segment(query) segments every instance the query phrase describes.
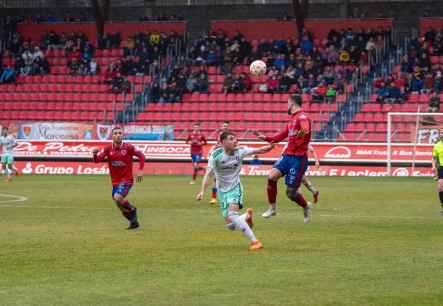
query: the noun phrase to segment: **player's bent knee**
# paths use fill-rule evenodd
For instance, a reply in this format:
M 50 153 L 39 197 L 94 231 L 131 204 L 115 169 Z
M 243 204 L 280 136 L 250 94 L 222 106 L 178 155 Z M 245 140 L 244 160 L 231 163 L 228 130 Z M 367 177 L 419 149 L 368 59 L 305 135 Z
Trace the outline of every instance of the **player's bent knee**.
M 234 231 L 236 227 L 234 223 L 231 222 L 226 224 L 226 228 L 232 231 Z
M 280 171 L 274 168 L 270 171 L 270 172 L 268 176 L 268 179 L 274 181 L 278 181 L 279 178 L 283 176 L 282 175 Z
M 296 189 L 288 187 L 286 190 L 286 194 L 288 198 L 292 200 L 296 197 L 297 191 Z
M 113 197 L 114 201 L 117 203 L 121 202 L 123 200 L 123 196 L 119 194 L 115 194 Z

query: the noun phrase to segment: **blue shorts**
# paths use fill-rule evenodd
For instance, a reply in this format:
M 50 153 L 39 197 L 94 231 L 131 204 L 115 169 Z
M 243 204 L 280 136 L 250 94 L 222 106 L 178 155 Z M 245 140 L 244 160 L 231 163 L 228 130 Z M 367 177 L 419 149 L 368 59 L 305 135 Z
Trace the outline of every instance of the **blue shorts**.
M 126 183 L 120 183 L 119 185 L 113 186 L 112 192 L 112 196 L 113 198 L 115 194 L 118 194 L 122 196 L 122 197 L 126 197 L 127 196 L 129 192 L 132 187 L 132 184 Z
M 273 167 L 279 170 L 285 177 L 285 182 L 288 187 L 292 187 L 296 189 L 300 187 L 302 180 L 303 176 L 307 169 L 308 165 L 308 161 L 307 156 L 301 156 L 283 155 L 274 165 Z
M 191 154 L 192 163 L 200 163 L 200 162 L 202 159 L 202 154 Z

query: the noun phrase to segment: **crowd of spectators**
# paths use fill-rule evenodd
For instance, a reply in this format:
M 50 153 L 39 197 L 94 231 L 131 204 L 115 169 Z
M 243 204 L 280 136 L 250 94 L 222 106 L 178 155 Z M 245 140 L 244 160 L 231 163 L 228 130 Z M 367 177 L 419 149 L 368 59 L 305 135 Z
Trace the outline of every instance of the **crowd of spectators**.
M 438 64 L 433 64 L 431 58 L 434 56 L 443 56 L 443 30 L 428 29 L 424 34 L 423 37 L 412 39 L 408 47 L 407 53 L 403 55 L 400 62 L 400 70 L 388 76 L 374 80 L 374 86 L 377 96 L 377 101 L 383 103 L 401 103 L 412 93 L 425 94 L 429 94 L 433 97 L 443 92 L 443 67 Z M 429 111 L 437 109 L 434 102 L 430 102 Z
M 223 85 L 223 92 L 246 92 L 251 90 L 250 81 L 244 74 L 232 75 L 233 68 L 237 65 L 246 65 L 257 59 L 264 60 L 267 64 L 268 68 L 266 81 L 258 87 L 258 91 L 273 93 L 279 92 L 310 93 L 316 101 L 332 100 L 337 93 L 342 93 L 346 90 L 346 86 L 356 74 L 375 61 L 376 52 L 388 44 L 390 40 L 390 29 L 364 30 L 354 31 L 350 29 L 343 29 L 339 31 L 331 30 L 326 38 L 321 41 L 314 39 L 311 33 L 304 31 L 300 39 L 276 40 L 272 41 L 264 39 L 252 42 L 245 39 L 240 32 L 230 38 L 220 31 L 204 35 L 193 42 L 189 50 L 189 54 L 193 65 L 210 66 L 218 66 L 225 75 L 225 81 Z

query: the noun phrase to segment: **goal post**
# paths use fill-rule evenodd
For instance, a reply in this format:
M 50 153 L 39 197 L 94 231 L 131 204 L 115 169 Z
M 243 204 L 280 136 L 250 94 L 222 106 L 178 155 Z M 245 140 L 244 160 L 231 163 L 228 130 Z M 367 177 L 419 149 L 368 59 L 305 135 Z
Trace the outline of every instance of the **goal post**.
M 425 113 L 419 112 L 389 112 L 387 115 L 386 156 L 387 174 L 392 176 L 394 165 L 400 165 L 406 168 L 410 168 L 409 175 L 414 177 L 417 165 L 424 167 L 430 167 L 432 158 L 432 145 L 437 142 L 440 128 L 443 128 L 443 113 Z

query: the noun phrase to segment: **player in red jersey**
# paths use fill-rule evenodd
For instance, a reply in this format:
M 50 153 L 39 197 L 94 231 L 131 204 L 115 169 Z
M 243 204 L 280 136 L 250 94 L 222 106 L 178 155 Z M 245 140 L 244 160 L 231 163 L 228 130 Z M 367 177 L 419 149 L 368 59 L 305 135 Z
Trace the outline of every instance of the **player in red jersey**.
M 229 131 L 229 126 L 230 122 L 228 121 L 223 121 L 221 126 L 218 130 L 214 131 L 217 133 L 217 141 L 216 145 L 212 148 L 211 149 L 209 155 L 216 149 L 222 146 L 223 145 L 221 141 L 220 142 L 220 137 L 223 132 L 225 132 Z M 217 202 L 217 193 L 216 180 L 214 175 L 213 182 L 210 204 L 214 204 L 214 206 Z
M 199 164 L 202 159 L 203 151 L 203 146 L 208 143 L 205 137 L 200 131 L 200 124 L 197 123 L 193 125 L 193 131 L 188 136 L 185 143 L 191 143 L 191 158 L 193 166 L 193 173 L 192 180 L 189 184 L 194 184 L 199 171 L 205 169 L 199 166 Z
M 272 143 L 277 143 L 288 138 L 288 143 L 281 157 L 275 164 L 268 177 L 267 192 L 268 196 L 269 208 L 262 216 L 266 218 L 276 215 L 277 181 L 284 176 L 287 187 L 286 193 L 288 198 L 296 203 L 303 208 L 304 216 L 304 223 L 310 223 L 310 211 L 312 204 L 307 202 L 298 190 L 308 166 L 308 161 L 307 154 L 311 137 L 311 122 L 307 115 L 301 110 L 302 100 L 299 95 L 291 95 L 288 99 L 288 113 L 291 117 L 288 123 L 284 129 L 272 137 L 268 137 L 255 131 L 256 136 L 260 139 Z
M 94 163 L 108 162 L 113 189 L 112 190 L 112 197 L 122 214 L 130 223 L 128 229 L 135 229 L 139 227 L 139 223 L 137 217 L 137 210 L 126 198 L 134 182 L 133 171 L 133 157 L 136 156 L 139 161 L 139 169 L 136 174 L 137 178 L 137 182 L 141 182 L 143 178 L 143 171 L 145 160 L 145 156 L 132 145 L 127 143 L 123 143 L 123 131 L 119 126 L 112 129 L 112 145 L 107 146 L 101 151 L 97 148 L 92 149 Z

